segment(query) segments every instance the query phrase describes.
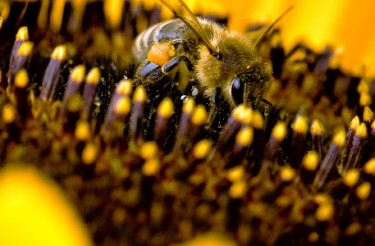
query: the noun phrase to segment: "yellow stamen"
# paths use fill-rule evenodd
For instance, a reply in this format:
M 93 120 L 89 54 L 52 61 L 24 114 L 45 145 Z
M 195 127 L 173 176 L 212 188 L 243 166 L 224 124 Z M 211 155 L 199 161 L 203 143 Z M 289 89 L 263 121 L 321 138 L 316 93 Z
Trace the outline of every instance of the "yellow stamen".
M 169 97 L 165 98 L 164 98 L 158 107 L 157 112 L 158 116 L 165 118 L 170 118 L 173 113 L 174 109 L 174 105 L 172 101 Z
M 18 71 L 15 77 L 15 86 L 19 88 L 24 88 L 28 85 L 29 81 L 29 77 L 27 72 L 26 69 L 20 69 L 22 70 Z
M 199 126 L 203 124 L 206 120 L 207 114 L 205 107 L 203 105 L 199 105 L 194 109 L 193 114 L 191 120 L 193 124 Z
M 198 159 L 202 159 L 206 157 L 211 148 L 211 142 L 209 140 L 205 139 L 204 139 L 195 144 L 193 149 L 193 153 L 194 157 Z
M 88 73 L 86 78 L 86 82 L 89 84 L 98 84 L 100 82 L 100 78 L 101 74 L 99 68 L 95 67 L 91 69 Z

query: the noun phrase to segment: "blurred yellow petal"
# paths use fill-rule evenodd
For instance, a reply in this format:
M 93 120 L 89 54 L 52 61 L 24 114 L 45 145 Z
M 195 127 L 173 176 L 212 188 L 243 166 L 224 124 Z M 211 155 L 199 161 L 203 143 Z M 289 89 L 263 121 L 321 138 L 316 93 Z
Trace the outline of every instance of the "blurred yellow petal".
M 78 214 L 68 202 L 62 192 L 55 183 L 43 176 L 35 169 L 30 167 L 24 168 L 16 168 L 12 167 L 1 171 L 0 176 L 0 228 L 1 234 L 0 241 L 0 245 L 10 245 L 15 246 L 20 245 L 52 245 L 57 246 L 92 245 L 92 243 L 87 230 Z
M 303 39 L 310 47 L 317 49 L 323 49 L 326 44 L 330 44 L 334 37 L 334 32 L 336 28 L 336 24 L 339 20 L 339 16 L 344 8 L 343 4 L 337 4 L 337 0 L 317 0 L 313 1 L 302 1 L 294 4 L 295 8 L 286 18 L 287 20 L 283 22 L 282 33 L 287 44 L 290 44 L 294 42 L 298 39 Z M 335 11 L 331 10 L 335 9 Z

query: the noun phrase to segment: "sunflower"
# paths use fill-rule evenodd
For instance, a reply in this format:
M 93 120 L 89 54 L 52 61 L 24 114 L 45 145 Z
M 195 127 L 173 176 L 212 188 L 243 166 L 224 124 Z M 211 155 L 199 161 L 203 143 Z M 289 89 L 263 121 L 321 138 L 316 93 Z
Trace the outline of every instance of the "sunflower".
M 130 51 L 134 37 L 152 25 L 173 16 L 170 11 L 155 1 L 47 1 L 1 1 L 0 57 L 0 211 L 1 245 L 192 245 L 307 244 L 326 245 L 349 244 L 371 244 L 375 242 L 374 211 L 375 140 L 373 60 L 371 21 L 371 2 L 299 1 L 262 2 L 258 1 L 188 1 L 187 5 L 196 13 L 238 31 L 259 35 L 287 9 L 293 7 L 264 38 L 258 50 L 267 65 L 274 73 L 262 105 L 257 107 L 242 104 L 232 109 L 219 99 L 216 107 L 193 86 L 189 87 L 190 92 L 181 92 L 175 82 L 161 83 L 151 86 L 134 82 L 135 69 Z

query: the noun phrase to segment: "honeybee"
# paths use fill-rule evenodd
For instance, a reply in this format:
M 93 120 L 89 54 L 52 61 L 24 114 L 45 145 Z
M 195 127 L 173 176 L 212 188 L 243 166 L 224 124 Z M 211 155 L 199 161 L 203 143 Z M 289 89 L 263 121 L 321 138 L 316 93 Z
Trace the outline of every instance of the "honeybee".
M 196 17 L 182 0 L 161 0 L 178 18 L 156 24 L 140 34 L 134 42 L 132 51 L 134 59 L 139 66 L 137 73 L 137 79 L 147 86 L 148 83 L 158 83 L 162 77 L 172 74 L 175 69 L 186 69 L 191 76 L 197 80 L 199 89 L 206 96 L 212 98 L 219 95 L 232 107 L 242 103 L 254 105 L 262 98 L 269 86 L 272 76 L 265 63 L 257 53 L 258 46 L 264 34 L 256 43 L 246 35 L 228 29 L 208 20 Z

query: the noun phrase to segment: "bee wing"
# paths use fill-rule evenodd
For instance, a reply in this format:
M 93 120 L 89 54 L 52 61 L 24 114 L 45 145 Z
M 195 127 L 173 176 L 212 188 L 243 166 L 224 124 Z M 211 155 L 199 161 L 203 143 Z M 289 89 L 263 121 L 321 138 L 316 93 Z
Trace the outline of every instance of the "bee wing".
M 216 52 L 216 49 L 204 31 L 202 26 L 199 21 L 196 17 L 182 0 L 159 0 L 168 7 L 176 16 L 182 20 L 192 29 L 205 45 L 205 46 L 213 52 Z
M 265 38 L 278 21 L 280 21 L 288 12 L 294 8 L 294 6 L 291 6 L 285 11 L 272 23 L 268 27 L 262 34 L 255 43 L 254 46 L 257 50 L 258 49 L 260 45 Z

